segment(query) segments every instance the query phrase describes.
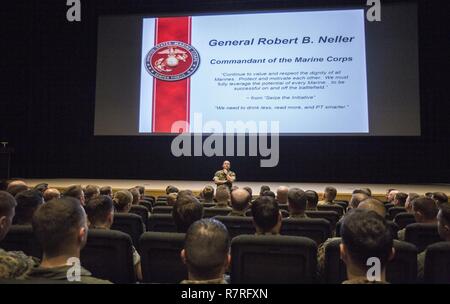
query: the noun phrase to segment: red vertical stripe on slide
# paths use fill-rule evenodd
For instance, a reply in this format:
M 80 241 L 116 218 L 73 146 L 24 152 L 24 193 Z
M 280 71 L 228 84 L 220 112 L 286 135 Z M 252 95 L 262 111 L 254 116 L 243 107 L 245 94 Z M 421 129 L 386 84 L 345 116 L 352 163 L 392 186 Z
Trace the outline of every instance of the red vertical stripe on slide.
M 172 124 L 177 121 L 184 121 L 189 122 L 189 89 L 190 83 L 189 78 L 177 81 L 164 81 L 154 78 L 153 105 L 153 132 L 162 133 L 167 133 L 171 132 Z M 155 45 L 168 41 L 180 41 L 189 44 L 191 43 L 191 17 L 173 17 L 169 18 L 160 18 L 156 19 L 155 34 Z

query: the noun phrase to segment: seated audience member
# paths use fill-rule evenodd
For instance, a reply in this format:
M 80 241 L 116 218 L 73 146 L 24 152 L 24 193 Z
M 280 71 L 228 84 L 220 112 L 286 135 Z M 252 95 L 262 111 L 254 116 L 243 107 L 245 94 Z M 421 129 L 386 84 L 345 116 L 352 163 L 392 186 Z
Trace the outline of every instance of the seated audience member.
M 433 192 L 427 192 L 426 194 L 425 192 L 425 197 L 430 198 L 432 198 L 433 194 Z
M 39 191 L 43 196 L 44 192 L 48 189 L 48 184 L 46 183 L 41 183 L 37 185 L 32 189 Z
M 178 193 L 179 191 L 179 189 L 177 187 L 170 185 L 166 187 L 166 193 L 167 195 L 171 193 Z
M 138 189 L 134 188 L 131 188 L 127 190 L 132 194 L 133 199 L 132 201 L 132 205 L 138 205 L 140 200 L 140 194 Z
M 43 197 L 45 202 L 47 202 L 53 199 L 59 199 L 61 196 L 61 194 L 59 190 L 55 188 L 49 188 L 44 192 Z
M 230 188 L 230 192 L 231 192 L 238 189 L 240 188 L 237 186 L 233 186 Z
M 431 223 L 429 224 L 437 223 L 437 215 L 439 210 L 434 200 L 430 198 L 426 197 L 419 197 L 412 201 L 412 209 L 415 219 L 416 223 Z M 398 231 L 398 239 L 404 241 L 405 239 L 405 234 L 406 228 Z
M 285 186 L 279 186 L 277 190 L 277 200 L 278 204 L 287 204 L 288 202 L 288 194 L 289 188 Z
M 395 207 L 405 207 L 406 200 L 408 196 L 408 194 L 401 192 L 399 192 L 395 195 L 393 203 Z
M 363 284 L 386 283 L 386 265 L 394 257 L 395 253 L 393 246 L 393 239 L 391 231 L 384 217 L 370 210 L 356 209 L 349 212 L 344 218 L 341 229 L 342 242 L 340 246 L 341 258 L 346 265 L 348 279 L 342 284 Z M 368 275 L 368 271 L 372 264 L 367 265 L 369 259 L 376 257 L 380 263 L 381 271 L 379 279 L 369 280 Z
M 270 191 L 266 191 L 261 195 L 264 196 L 268 196 L 274 199 L 275 200 L 276 200 L 276 196 L 274 192 Z
M 176 203 L 176 202 L 178 195 L 177 193 L 169 193 L 171 194 L 167 195 L 167 204 L 168 206 L 172 206 L 173 207 Z
M 40 205 L 44 203 L 44 201 L 41 192 L 34 190 L 28 190 L 20 193 L 16 195 L 15 200 L 16 198 L 17 205 L 15 209 L 15 215 L 13 219 L 13 225 L 31 225 L 34 212 L 35 212 Z
M 90 199 L 98 197 L 100 194 L 100 187 L 96 185 L 88 185 L 83 189 L 85 197 L 85 202 L 89 201 Z
M 372 196 L 372 192 L 370 188 L 361 188 L 361 190 L 365 192 L 365 195 L 366 193 L 368 197 L 371 197 Z
M 291 188 L 288 193 L 288 205 L 290 217 L 288 218 L 307 218 L 307 216 L 305 212 L 307 207 L 307 197 L 306 193 L 302 190 L 298 188 Z
M 354 194 L 363 194 L 367 197 L 371 197 L 371 192 L 366 190 L 369 188 L 359 188 L 361 189 L 356 189 L 352 192 L 352 196 Z
M 318 193 L 312 190 L 307 190 L 305 192 L 307 199 L 307 210 L 316 211 L 319 199 Z
M 256 235 L 279 235 L 281 230 L 282 218 L 278 205 L 272 197 L 266 196 L 262 196 L 255 200 L 251 208 L 253 217 L 253 221 L 256 231 Z
M 177 228 L 177 232 L 182 233 L 186 233 L 191 224 L 203 217 L 203 206 L 195 196 L 187 194 L 183 194 L 180 190 L 175 206 L 173 207 L 172 216 L 175 224 Z
M 6 251 L 0 248 L 0 279 L 24 279 L 32 269 L 38 265 L 37 259 L 27 256 L 22 252 L 16 252 L 18 251 L 10 252 Z M 13 196 L 4 191 L 0 191 L 0 245 L 1 247 L 1 242 L 6 236 L 11 226 L 15 214 L 16 202 Z
M 217 187 L 216 194 L 215 193 L 216 206 L 214 207 L 221 208 L 229 208 L 230 194 L 229 188 L 225 185 L 221 185 Z
M 188 280 L 182 281 L 181 284 L 226 284 L 224 277 L 225 272 L 229 265 L 231 260 L 230 251 L 230 238 L 226 227 L 220 222 L 214 219 L 203 219 L 195 222 L 191 225 L 186 234 L 184 248 L 181 252 L 181 256 L 182 260 L 187 267 L 188 273 Z
M 29 190 L 29 188 L 25 183 L 25 182 L 19 180 L 15 180 L 17 181 L 10 182 L 7 188 L 7 192 L 9 193 L 14 197 L 21 192 L 28 190 Z
M 242 188 L 247 191 L 250 195 L 252 198 L 252 188 L 247 186 Z
M 318 203 L 319 206 L 328 205 L 335 205 L 334 201 L 337 195 L 337 189 L 333 187 L 330 186 L 325 188 L 323 196 L 323 200 Z
M 133 197 L 131 193 L 127 190 L 123 190 L 115 193 L 114 196 L 113 201 L 115 208 L 116 211 L 122 213 L 128 213 L 132 205 L 133 199 Z
M 201 193 L 201 197 L 203 198 L 203 203 L 214 203 L 214 187 L 208 185 L 203 189 Z
M 74 265 L 68 264 L 72 258 L 80 259 L 80 252 L 86 243 L 88 232 L 86 213 L 80 204 L 78 200 L 68 196 L 60 199 L 56 199 L 40 206 L 34 215 L 32 226 L 37 239 L 41 245 L 43 250 L 43 258 L 39 267 L 32 269 L 27 278 L 33 279 L 62 280 L 69 280 L 68 275 L 73 274 L 70 270 Z M 102 280 L 92 277 L 91 273 L 81 266 L 80 277 L 82 283 L 100 284 L 111 283 L 108 281 Z
M 438 206 L 438 208 L 441 204 L 445 203 L 448 203 L 448 197 L 445 193 L 441 192 L 434 192 L 431 198 L 435 201 Z
M 144 200 L 145 198 L 145 187 L 143 186 L 135 186 L 134 189 L 135 187 L 138 191 L 140 196 L 140 200 Z
M 421 196 L 420 195 L 416 193 L 409 193 L 405 203 L 405 207 L 407 212 L 409 213 L 413 213 L 412 208 L 412 201 L 417 198 Z
M 386 218 L 386 209 L 383 203 L 377 199 L 373 198 L 374 197 L 370 197 L 366 199 L 359 203 L 358 208 L 359 209 L 364 209 L 371 210 L 375 212 L 384 218 L 385 216 Z
M 82 206 L 85 206 L 85 197 L 83 188 L 79 185 L 73 185 L 66 188 L 66 189 L 63 193 L 63 197 L 71 197 L 79 200 Z
M 100 188 L 100 195 L 106 195 L 110 197 L 111 199 L 113 196 L 113 190 L 111 186 L 104 186 Z
M 450 242 L 450 203 L 442 203 L 437 216 L 438 230 L 440 237 L 443 241 Z M 423 279 L 426 253 L 426 249 L 423 252 L 419 253 L 417 258 L 418 262 L 418 278 L 419 280 Z
M 395 189 L 388 189 L 386 196 L 387 201 L 385 202 L 389 203 L 393 203 L 396 194 L 400 192 L 399 191 Z
M 270 187 L 266 185 L 262 185 L 260 189 L 259 197 L 260 196 L 262 196 L 264 192 L 269 191 L 270 191 Z
M 251 196 L 246 190 L 242 189 L 238 189 L 231 192 L 231 200 L 232 210 L 229 216 L 245 216 L 245 214 L 250 204 L 251 198 Z
M 85 209 L 86 211 L 89 222 L 89 229 L 102 229 L 109 230 L 113 224 L 114 216 L 114 205 L 112 199 L 108 196 L 102 195 L 88 201 Z M 142 279 L 141 260 L 140 256 L 134 247 L 132 245 L 133 255 L 133 261 L 137 278 L 140 282 Z
M 368 199 L 369 196 L 367 194 L 360 192 L 354 192 L 349 203 L 348 210 L 358 208 L 359 204 L 363 201 L 367 199 Z M 384 209 L 384 206 L 383 207 Z

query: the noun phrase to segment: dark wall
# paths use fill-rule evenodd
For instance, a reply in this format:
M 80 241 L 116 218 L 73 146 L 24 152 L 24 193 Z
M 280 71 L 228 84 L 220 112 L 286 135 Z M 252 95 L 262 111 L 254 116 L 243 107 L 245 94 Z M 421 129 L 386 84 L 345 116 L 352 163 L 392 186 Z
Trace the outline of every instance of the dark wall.
M 265 1 L 259 0 L 209 1 L 82 0 L 82 23 L 68 23 L 65 18 L 67 8 L 65 0 L 14 0 L 2 5 L 0 35 L 1 43 L 0 78 L 0 141 L 7 140 L 15 149 L 11 173 L 18 177 L 53 178 L 64 177 L 166 179 L 210 179 L 212 174 L 221 164 L 223 158 L 192 157 L 188 158 L 174 158 L 170 151 L 171 137 L 93 137 L 96 69 L 97 15 L 105 14 L 147 13 L 151 14 L 222 10 L 284 8 L 292 8 L 318 4 L 363 4 L 366 0 L 352 1 Z M 240 180 L 326 182 L 404 182 L 450 182 L 450 136 L 449 49 L 449 28 L 450 10 L 449 1 L 419 1 L 419 23 L 420 81 L 422 137 L 289 137 L 280 139 L 280 164 L 274 168 L 259 168 L 259 158 L 230 158 Z

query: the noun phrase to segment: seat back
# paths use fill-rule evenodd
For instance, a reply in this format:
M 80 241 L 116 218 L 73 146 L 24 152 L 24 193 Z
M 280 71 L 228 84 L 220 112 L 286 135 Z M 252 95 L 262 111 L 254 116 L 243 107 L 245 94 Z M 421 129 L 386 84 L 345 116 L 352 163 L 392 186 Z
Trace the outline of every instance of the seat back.
M 395 216 L 394 221 L 397 225 L 399 228 L 399 230 L 403 229 L 410 224 L 412 224 L 416 222 L 414 215 L 410 213 L 405 212 L 403 213 L 399 213 Z
M 346 210 L 348 208 L 349 204 L 349 202 L 344 200 L 335 200 L 334 202 Z
M 405 235 L 405 241 L 414 244 L 417 248 L 419 252 L 423 251 L 430 245 L 436 243 L 441 242 L 441 239 L 438 233 L 438 228 L 437 224 L 432 224 L 414 223 L 406 226 Z
M 322 243 L 326 240 L 331 237 L 331 225 L 327 220 L 319 218 L 301 218 L 299 219 L 283 219 L 282 221 L 281 234 L 283 235 L 298 236 L 307 237 L 315 241 L 318 245 Z
M 23 251 L 27 255 L 42 258 L 42 249 L 40 245 L 33 232 L 31 225 L 12 225 L 9 231 L 4 239 L 0 243 L 0 248 L 1 248 L 7 251 Z
M 98 229 L 90 229 L 88 235 L 87 242 L 80 255 L 81 265 L 92 273 L 94 277 L 108 280 L 114 283 L 136 283 L 136 277 L 133 263 L 132 240 L 128 234 L 119 231 Z
M 317 256 L 317 247 L 314 241 L 304 237 L 282 236 L 267 236 L 241 235 L 234 238 L 231 243 L 231 254 L 232 258 L 231 269 L 231 283 L 236 284 L 283 284 L 314 283 L 316 270 Z
M 140 216 L 142 219 L 143 224 L 144 222 L 144 226 L 146 226 L 148 222 L 149 214 L 148 210 L 145 206 L 137 205 L 132 205 L 129 212 Z
M 159 232 L 176 232 L 177 230 L 171 214 L 151 214 L 149 218 L 147 229 L 148 231 Z
M 413 245 L 402 241 L 394 240 L 395 256 L 388 264 L 386 268 L 386 280 L 391 283 L 396 284 L 411 284 L 416 282 L 417 274 L 417 248 Z M 340 249 L 341 239 L 337 238 L 327 243 L 325 249 L 324 276 L 325 283 L 330 284 L 339 284 L 347 279 L 346 267 L 344 263 L 340 258 Z
M 220 221 L 226 226 L 230 236 L 230 238 L 233 238 L 239 235 L 246 234 L 254 235 L 256 231 L 255 230 L 253 223 L 253 221 L 251 217 L 236 216 L 215 216 L 214 218 Z
M 426 253 L 425 259 L 424 272 L 424 282 L 430 284 L 450 284 L 450 242 L 440 242 L 428 246 Z
M 154 205 L 156 206 L 153 209 L 153 214 L 171 214 L 173 209 L 173 207 L 171 206 L 166 206 L 168 205 L 162 206 L 158 206 Z
M 205 218 L 209 218 L 217 216 L 226 216 L 233 210 L 230 208 L 219 208 L 213 207 L 211 208 L 204 208 L 204 213 L 203 217 Z
M 306 214 L 309 218 L 321 218 L 325 219 L 329 221 L 332 229 L 333 231 L 336 229 L 336 225 L 339 220 L 339 215 L 337 212 L 333 211 L 308 211 L 307 209 Z
M 407 212 L 406 208 L 402 207 L 393 207 L 388 210 L 388 214 L 387 218 L 391 220 L 394 220 L 396 215 L 400 213 L 404 213 Z
M 337 205 L 318 205 L 317 208 L 318 211 L 334 211 L 338 213 L 339 217 L 342 217 L 344 213 L 344 209 L 342 206 L 335 204 Z
M 388 203 L 384 204 L 384 205 L 387 213 L 389 210 L 389 209 L 394 207 L 396 206 L 392 203 Z
M 179 233 L 146 232 L 141 237 L 140 242 L 141 264 L 143 276 L 143 281 L 147 283 L 173 283 L 178 284 L 183 280 L 188 278 L 187 270 L 180 257 L 180 253 L 184 246 L 185 234 Z
M 148 212 L 152 212 L 152 209 L 153 207 L 151 202 L 146 200 L 140 200 L 139 203 L 139 205 L 144 206 L 147 210 Z
M 142 218 L 138 215 L 130 213 L 115 213 L 113 223 L 111 227 L 112 230 L 117 230 L 125 233 L 129 235 L 135 247 L 137 248 L 139 243 L 139 239 L 141 235 L 144 231 L 144 226 L 142 220 Z
M 154 205 L 154 207 L 161 207 L 159 206 L 165 207 L 169 207 L 169 206 L 167 202 L 168 201 L 157 201 Z

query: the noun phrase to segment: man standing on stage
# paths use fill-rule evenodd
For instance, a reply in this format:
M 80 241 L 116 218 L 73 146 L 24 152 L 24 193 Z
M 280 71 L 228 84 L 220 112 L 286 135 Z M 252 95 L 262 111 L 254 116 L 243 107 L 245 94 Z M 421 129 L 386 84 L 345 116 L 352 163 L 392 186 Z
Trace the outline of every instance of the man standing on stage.
M 230 162 L 226 160 L 225 162 L 224 160 L 222 167 L 223 169 L 216 172 L 214 176 L 214 181 L 217 186 L 222 185 L 226 185 L 231 191 L 232 184 L 235 180 L 236 178 L 236 174 L 232 171 L 230 169 Z

